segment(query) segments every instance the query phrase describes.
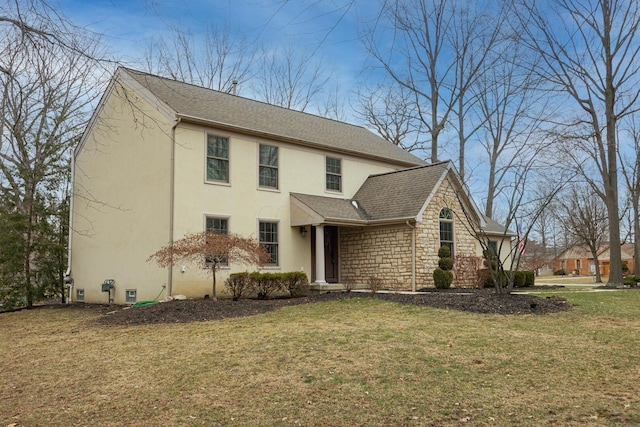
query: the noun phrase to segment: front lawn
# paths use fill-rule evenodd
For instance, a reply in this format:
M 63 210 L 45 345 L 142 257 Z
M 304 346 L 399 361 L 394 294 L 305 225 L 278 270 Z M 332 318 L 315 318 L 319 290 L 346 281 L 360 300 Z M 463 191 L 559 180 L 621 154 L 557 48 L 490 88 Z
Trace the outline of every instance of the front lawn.
M 512 315 L 478 314 L 416 306 L 366 298 L 292 306 L 256 316 L 195 323 L 133 326 L 100 326 L 95 321 L 99 315 L 89 310 L 45 308 L 0 314 L 0 337 L 4 355 L 0 370 L 0 425 L 26 426 L 169 426 L 254 425 L 383 426 L 447 426 L 634 425 L 640 423 L 640 290 L 608 292 L 555 292 L 576 304 L 572 311 L 543 315 Z

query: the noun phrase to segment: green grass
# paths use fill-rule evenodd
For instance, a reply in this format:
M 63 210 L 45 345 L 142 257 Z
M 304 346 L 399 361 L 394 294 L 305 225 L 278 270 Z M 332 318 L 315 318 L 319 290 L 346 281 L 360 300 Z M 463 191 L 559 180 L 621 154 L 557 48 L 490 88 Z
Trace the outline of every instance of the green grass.
M 4 358 L 0 371 L 0 425 L 34 426 L 207 425 L 268 426 L 324 425 L 329 426 L 445 426 L 636 425 L 640 423 L 640 370 L 636 361 L 640 352 L 640 291 L 594 292 L 553 291 L 577 304 L 572 312 L 540 316 L 482 315 L 395 304 L 368 298 L 289 307 L 266 315 L 191 324 L 132 327 L 100 327 L 91 322 L 95 315 L 81 309 L 40 309 L 0 315 L 0 336 Z

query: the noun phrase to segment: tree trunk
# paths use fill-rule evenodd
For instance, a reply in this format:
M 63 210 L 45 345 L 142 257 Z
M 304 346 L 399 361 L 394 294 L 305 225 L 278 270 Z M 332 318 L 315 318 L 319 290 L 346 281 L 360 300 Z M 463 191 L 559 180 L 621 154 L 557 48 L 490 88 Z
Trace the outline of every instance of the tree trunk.
M 636 197 L 633 204 L 634 219 L 633 223 L 634 229 L 634 272 L 633 270 L 635 276 L 640 276 L 640 212 L 640 206 L 639 202 Z
M 217 266 L 216 268 L 217 263 L 215 260 L 212 265 L 213 283 L 212 295 L 212 299 L 215 301 L 217 301 L 216 285 L 216 274 Z

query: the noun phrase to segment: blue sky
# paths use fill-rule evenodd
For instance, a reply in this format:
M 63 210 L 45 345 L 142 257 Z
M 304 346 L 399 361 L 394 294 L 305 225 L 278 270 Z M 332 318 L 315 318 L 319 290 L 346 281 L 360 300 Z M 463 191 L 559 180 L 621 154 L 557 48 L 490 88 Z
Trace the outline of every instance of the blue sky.
M 169 32 L 170 27 L 176 26 L 197 36 L 210 24 L 222 27 L 228 25 L 233 36 L 244 36 L 249 41 L 256 41 L 271 46 L 286 45 L 292 40 L 301 48 L 308 52 L 317 52 L 317 56 L 331 62 L 331 66 L 341 79 L 348 81 L 358 77 L 368 57 L 359 37 L 359 32 L 364 22 L 375 18 L 378 1 L 326 0 L 142 0 L 137 1 L 115 0 L 58 0 L 61 11 L 75 23 L 102 34 L 104 40 L 130 66 L 135 67 L 142 57 L 145 44 L 158 37 Z

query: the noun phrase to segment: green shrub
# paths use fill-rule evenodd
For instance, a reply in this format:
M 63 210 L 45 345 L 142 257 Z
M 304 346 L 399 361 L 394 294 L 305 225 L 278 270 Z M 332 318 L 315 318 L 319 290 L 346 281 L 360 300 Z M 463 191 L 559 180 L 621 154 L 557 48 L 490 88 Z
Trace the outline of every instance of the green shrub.
M 553 275 L 566 275 L 566 273 L 564 269 L 561 269 L 554 271 Z
M 524 271 L 525 275 L 525 286 L 528 287 L 534 287 L 535 285 L 535 273 L 532 271 Z
M 433 273 L 434 284 L 437 289 L 449 289 L 451 284 L 453 280 L 453 273 L 450 271 L 446 271 L 440 268 L 436 268 Z
M 226 280 L 224 284 L 226 288 L 231 294 L 234 301 L 236 301 L 250 293 L 252 290 L 252 285 L 249 273 L 244 272 L 242 273 L 235 273 L 230 275 Z
M 451 256 L 450 248 L 447 246 L 441 246 L 439 250 L 438 251 L 438 257 L 441 258 L 450 258 Z
M 252 287 L 257 294 L 258 299 L 268 299 L 275 292 L 283 289 L 282 281 L 279 274 L 254 272 L 250 274 Z
M 524 271 L 514 271 L 516 272 L 512 272 L 513 276 L 513 286 L 517 288 L 520 287 L 524 287 L 526 284 L 526 275 Z
M 636 286 L 639 282 L 640 284 L 640 276 L 628 276 L 623 279 L 623 284 L 627 286 Z
M 453 259 L 449 257 L 444 257 L 446 258 L 440 258 L 438 262 L 438 264 L 439 268 L 443 270 L 448 271 L 453 269 Z
M 283 282 L 283 286 L 282 287 L 288 291 L 291 297 L 301 296 L 307 293 L 309 289 L 309 282 L 307 276 L 304 272 L 290 272 L 286 273 L 281 273 L 280 275 Z
M 453 273 L 450 271 L 453 267 L 453 260 L 450 256 L 451 254 L 449 246 L 441 246 L 438 252 L 439 259 L 438 266 L 433 272 L 434 285 L 438 289 L 446 289 L 450 288 L 453 278 Z

